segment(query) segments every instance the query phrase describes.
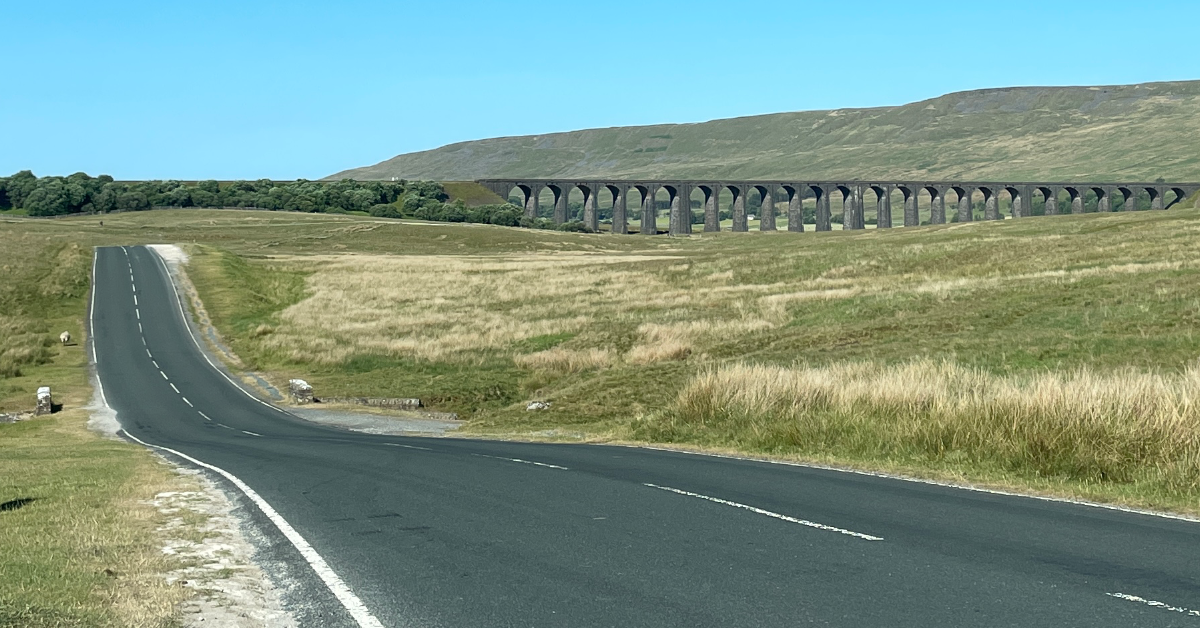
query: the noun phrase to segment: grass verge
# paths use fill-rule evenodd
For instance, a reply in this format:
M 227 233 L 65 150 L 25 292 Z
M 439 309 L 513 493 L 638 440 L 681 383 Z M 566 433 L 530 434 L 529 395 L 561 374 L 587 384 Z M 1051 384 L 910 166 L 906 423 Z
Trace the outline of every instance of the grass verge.
M 167 585 L 162 575 L 173 566 L 162 553 L 157 527 L 163 519 L 148 501 L 161 491 L 191 488 L 143 448 L 101 438 L 87 429 L 88 412 L 82 409 L 89 399 L 83 323 L 91 257 L 91 246 L 71 237 L 10 229 L 0 232 L 0 352 L 0 412 L 31 411 L 36 387 L 49 384 L 63 412 L 0 426 L 0 594 L 0 626 L 167 626 L 176 622 L 176 604 L 188 594 L 182 587 Z M 60 331 L 69 330 L 76 341 L 61 347 L 57 338 Z

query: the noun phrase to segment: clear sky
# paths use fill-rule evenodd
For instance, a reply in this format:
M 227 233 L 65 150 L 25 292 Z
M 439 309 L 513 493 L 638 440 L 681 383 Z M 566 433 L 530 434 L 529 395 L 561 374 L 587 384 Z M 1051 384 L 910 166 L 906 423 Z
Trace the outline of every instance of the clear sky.
M 1200 79 L 1200 1 L 1147 2 L 1020 0 L 907 2 L 852 0 L 819 3 L 757 1 L 486 2 L 459 0 L 415 2 L 264 2 L 256 0 L 196 2 L 8 2 L 0 13 L 0 175 L 31 168 L 36 174 L 105 173 L 122 178 L 316 178 L 404 153 L 471 139 L 599 127 L 703 120 L 784 111 L 901 104 L 966 89 L 1021 85 L 1086 85 Z

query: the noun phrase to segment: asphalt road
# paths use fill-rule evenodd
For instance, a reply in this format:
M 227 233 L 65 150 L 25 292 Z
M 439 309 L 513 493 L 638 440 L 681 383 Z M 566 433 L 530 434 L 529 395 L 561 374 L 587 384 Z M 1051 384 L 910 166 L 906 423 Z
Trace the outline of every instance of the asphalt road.
M 243 500 L 263 538 L 262 559 L 295 584 L 286 597 L 309 625 L 360 625 L 364 611 L 384 626 L 919 626 L 1200 626 L 1200 524 L 1189 521 L 837 471 L 635 448 L 364 435 L 309 423 L 251 398 L 211 365 L 191 338 L 163 263 L 148 248 L 116 247 L 97 250 L 93 321 L 96 358 L 106 397 L 129 435 L 223 469 L 263 498 L 366 607 L 355 620 L 306 559 L 257 507 Z

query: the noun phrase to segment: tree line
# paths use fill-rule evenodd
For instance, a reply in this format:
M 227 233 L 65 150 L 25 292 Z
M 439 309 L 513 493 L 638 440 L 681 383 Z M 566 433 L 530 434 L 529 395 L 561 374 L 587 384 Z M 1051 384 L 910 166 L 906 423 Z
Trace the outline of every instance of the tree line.
M 93 177 L 81 172 L 65 177 L 52 176 L 38 177 L 29 171 L 24 171 L 0 179 L 0 209 L 23 209 L 30 217 L 146 210 L 156 207 L 195 208 L 250 208 L 310 212 L 369 212 L 374 207 L 402 202 L 408 205 L 442 205 L 448 197 L 440 183 L 426 181 L 364 182 L 345 180 L 334 182 L 307 181 L 281 182 L 268 180 L 220 182 L 213 180 L 194 182 L 163 180 L 120 182 L 107 175 Z

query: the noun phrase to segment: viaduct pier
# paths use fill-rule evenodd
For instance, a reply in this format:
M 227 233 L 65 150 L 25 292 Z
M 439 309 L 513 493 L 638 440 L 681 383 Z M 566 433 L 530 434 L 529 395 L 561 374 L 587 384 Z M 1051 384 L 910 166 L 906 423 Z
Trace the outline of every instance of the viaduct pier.
M 759 230 L 776 231 L 776 216 L 785 210 L 788 231 L 804 231 L 803 204 L 806 198 L 815 200 L 815 231 L 831 231 L 833 198 L 839 198 L 844 229 L 862 229 L 866 226 L 864 208 L 871 202 L 875 203 L 877 228 L 893 228 L 893 196 L 902 200 L 902 225 L 906 227 L 920 225 L 920 198 L 927 198 L 930 224 L 947 223 L 946 205 L 952 198 L 959 222 L 974 220 L 974 199 L 982 198 L 985 220 L 1002 220 L 1001 199 L 1008 198 L 1012 218 L 1030 217 L 1034 199 L 1041 196 L 1045 215 L 1084 212 L 1085 200 L 1094 198 L 1098 212 L 1113 211 L 1119 199 L 1122 209 L 1135 209 L 1136 199 L 1148 195 L 1151 209 L 1166 210 L 1200 190 L 1200 183 L 1128 182 L 1032 182 L 921 181 L 670 180 L 532 179 L 481 179 L 476 182 L 507 199 L 514 192 L 522 201 L 526 217 L 538 216 L 540 195 L 548 189 L 553 196 L 553 220 L 560 225 L 568 219 L 568 197 L 575 189 L 583 194 L 583 224 L 597 231 L 599 194 L 606 191 L 612 200 L 613 233 L 628 233 L 630 194 L 637 191 L 641 234 L 657 234 L 658 194 L 665 191 L 670 205 L 669 234 L 685 235 L 693 231 L 692 195 L 698 190 L 702 195 L 703 231 L 720 231 L 720 203 L 722 191 L 731 195 L 732 231 L 749 231 L 747 199 L 756 191 L 761 201 Z

